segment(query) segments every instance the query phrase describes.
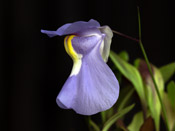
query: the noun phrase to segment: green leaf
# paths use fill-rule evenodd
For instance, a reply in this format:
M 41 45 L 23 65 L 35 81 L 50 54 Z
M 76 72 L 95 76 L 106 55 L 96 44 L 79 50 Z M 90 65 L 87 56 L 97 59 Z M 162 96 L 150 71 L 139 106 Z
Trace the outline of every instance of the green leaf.
M 127 91 L 124 98 L 122 100 L 117 109 L 118 109 L 118 111 L 122 110 L 125 106 L 128 101 L 129 101 L 131 97 L 134 92 L 134 88 L 131 88 L 128 90 Z M 127 89 L 128 89 L 128 88 L 127 87 Z
M 118 111 L 119 109 L 118 110 L 119 106 L 121 108 L 120 106 L 128 93 L 132 90 L 134 90 L 133 86 L 131 85 L 127 85 L 129 86 L 123 86 L 120 90 L 120 94 L 116 104 L 115 105 L 117 109 Z M 131 101 L 133 97 L 132 98 L 128 100 L 126 104 L 131 104 Z
M 156 130 L 159 130 L 160 117 L 161 113 L 161 105 L 157 95 L 153 81 L 149 72 L 149 70 L 145 61 L 140 59 L 137 59 L 135 62 L 135 64 L 139 70 L 141 75 L 143 79 L 143 82 L 145 87 L 146 101 L 149 108 L 149 110 L 153 119 L 154 119 L 156 127 Z M 159 92 L 161 97 L 164 91 L 164 82 L 162 76 L 160 72 L 156 67 L 151 64 L 150 64 L 153 74 L 153 76 L 158 87 Z
M 121 58 L 126 61 L 129 61 L 129 56 L 127 52 L 125 51 L 123 51 L 119 53 L 120 58 Z
M 108 131 L 109 128 L 121 117 L 127 113 L 132 109 L 133 109 L 133 108 L 135 104 L 133 104 L 125 108 L 119 112 L 118 112 L 112 116 L 112 117 L 108 119 L 104 125 L 104 126 L 102 130 L 103 131 Z
M 175 62 L 162 66 L 163 67 L 159 68 L 161 72 L 165 83 L 168 81 L 175 72 Z
M 144 121 L 143 116 L 143 112 L 139 111 L 141 112 L 136 113 L 133 118 L 132 122 L 130 123 L 128 127 L 129 131 L 139 131 L 140 128 Z
M 137 58 L 136 60 L 135 58 L 134 65 L 138 70 L 140 63 L 141 59 L 140 58 Z
M 101 117 L 103 125 L 109 117 L 110 118 L 113 114 L 114 110 L 114 105 L 113 107 L 105 111 L 101 112 Z
M 140 98 L 142 103 L 145 101 L 145 96 L 143 84 L 141 76 L 137 68 L 128 63 L 122 59 L 115 53 L 112 50 L 110 53 L 110 57 L 113 62 L 115 65 L 126 78 L 134 85 L 135 89 L 137 92 Z
M 170 131 L 174 131 L 175 125 L 175 108 L 173 111 L 173 108 L 170 102 L 170 100 L 168 94 L 165 92 L 164 91 L 163 99 L 162 99 L 165 106 L 165 107 L 167 114 L 168 121 L 168 125 L 170 129 Z
M 161 107 L 161 104 L 158 98 L 158 95 L 157 94 L 154 86 L 152 80 L 150 80 L 146 85 L 146 86 L 148 97 L 147 96 L 148 104 L 149 108 L 151 112 L 151 116 L 152 116 L 155 122 L 156 131 L 157 130 L 159 130 L 160 124 Z M 160 93 L 161 97 L 163 95 L 164 89 L 164 81 L 160 71 L 155 67 L 153 65 L 154 74 L 154 78 L 158 87 L 158 89 Z
M 102 123 L 104 123 L 106 120 L 106 111 L 103 111 L 99 114 L 101 114 Z
M 170 101 L 173 108 L 174 110 L 175 108 L 175 85 L 174 81 L 173 81 L 169 82 L 169 83 L 167 87 L 168 96 Z

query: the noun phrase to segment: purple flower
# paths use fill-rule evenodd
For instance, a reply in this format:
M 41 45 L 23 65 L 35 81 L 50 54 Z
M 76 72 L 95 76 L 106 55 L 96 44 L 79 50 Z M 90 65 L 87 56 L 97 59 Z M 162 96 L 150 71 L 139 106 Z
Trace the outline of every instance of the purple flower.
M 65 35 L 69 35 L 65 37 L 64 44 L 66 51 L 73 60 L 73 66 L 72 71 L 69 77 L 62 88 L 56 99 L 58 106 L 65 109 L 73 109 L 76 113 L 86 115 L 92 115 L 110 108 L 114 105 L 118 98 L 119 94 L 119 85 L 117 80 L 115 76 L 111 70 L 106 63 L 108 59 L 110 49 L 111 41 L 113 34 L 111 30 L 108 26 L 104 26 L 100 27 L 100 23 L 92 19 L 88 22 L 80 21 L 66 24 L 62 26 L 55 31 L 51 31 L 41 30 L 41 32 L 46 34 L 51 37 L 58 35 L 60 36 Z

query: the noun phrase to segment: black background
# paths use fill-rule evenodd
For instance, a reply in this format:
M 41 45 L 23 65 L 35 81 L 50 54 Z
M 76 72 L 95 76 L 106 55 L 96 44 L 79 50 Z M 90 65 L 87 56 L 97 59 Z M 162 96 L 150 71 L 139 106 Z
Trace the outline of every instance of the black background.
M 137 5 L 140 5 L 142 26 L 142 38 L 145 49 L 151 62 L 159 67 L 160 66 L 172 62 L 175 58 L 174 48 L 175 38 L 174 28 L 175 4 L 173 0 L 159 1 L 161 0 L 143 0 L 139 1 L 129 0 L 54 0 L 14 0 L 12 1 L 0 0 L 0 112 L 0 118 L 3 122 L 0 122 L 0 130 L 21 131 L 54 131 L 63 130 L 68 131 L 83 130 L 87 130 L 84 120 L 84 116 L 78 115 L 71 110 L 65 110 L 61 109 L 57 106 L 55 101 L 56 97 L 68 76 L 71 70 L 72 65 L 72 61 L 66 53 L 63 44 L 63 37 L 58 37 L 50 38 L 45 35 L 40 33 L 40 29 L 56 30 L 57 28 L 66 23 L 69 23 L 81 20 L 86 21 L 92 18 L 98 20 L 101 25 L 108 25 L 113 29 L 131 36 L 138 38 Z M 143 58 L 139 47 L 137 43 L 117 35 L 114 35 L 112 46 L 112 50 L 119 52 L 125 49 L 130 55 L 130 62 L 139 57 Z

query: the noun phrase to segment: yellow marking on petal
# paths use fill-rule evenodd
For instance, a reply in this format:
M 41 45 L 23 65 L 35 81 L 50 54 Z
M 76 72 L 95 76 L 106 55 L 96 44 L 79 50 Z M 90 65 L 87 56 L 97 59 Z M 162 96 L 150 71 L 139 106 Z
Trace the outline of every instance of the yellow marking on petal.
M 80 70 L 82 62 L 81 57 L 82 59 L 82 54 L 80 54 L 76 53 L 76 52 L 73 47 L 72 44 L 72 39 L 77 36 L 73 35 L 69 35 L 71 36 L 66 36 L 64 40 L 64 43 L 65 49 L 68 54 L 73 60 L 74 63 L 73 66 L 70 76 L 78 74 Z
M 67 53 L 69 54 L 69 53 L 67 45 L 67 38 L 70 36 L 66 36 L 64 39 L 64 46 Z
M 71 36 L 66 36 L 64 40 L 64 44 L 65 48 L 66 51 L 73 60 L 74 61 L 76 61 L 81 58 L 81 55 L 79 54 L 77 54 L 72 45 L 72 39 L 77 36 L 73 35 L 69 35 Z
M 76 36 L 74 35 L 70 35 L 67 40 L 67 44 L 69 51 L 69 53 L 73 60 L 76 60 L 78 57 L 78 55 L 75 51 L 72 45 L 72 39 Z

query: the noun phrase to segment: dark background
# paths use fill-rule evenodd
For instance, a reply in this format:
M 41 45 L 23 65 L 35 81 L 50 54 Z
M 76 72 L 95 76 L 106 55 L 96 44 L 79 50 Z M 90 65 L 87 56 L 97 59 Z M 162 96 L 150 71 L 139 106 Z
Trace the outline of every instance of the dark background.
M 113 29 L 134 37 L 138 38 L 137 5 L 140 5 L 142 26 L 142 37 L 144 46 L 151 62 L 159 67 L 160 66 L 172 62 L 175 58 L 174 48 L 175 38 L 174 28 L 175 4 L 173 0 L 159 1 L 161 0 L 142 0 L 140 1 L 128 0 L 72 0 L 14 0 L 10 1 L 6 0 L 0 0 L 0 112 L 0 118 L 3 122 L 0 122 L 0 130 L 21 131 L 56 131 L 60 130 L 71 131 L 79 130 L 83 131 L 87 129 L 84 120 L 84 116 L 78 115 L 71 110 L 64 110 L 59 108 L 56 104 L 55 99 L 60 90 L 70 73 L 72 65 L 72 61 L 66 53 L 63 44 L 63 37 L 58 37 L 50 38 L 45 35 L 40 33 L 40 29 L 56 30 L 57 28 L 66 23 L 69 23 L 81 20 L 86 21 L 92 18 L 98 20 L 101 25 L 108 25 Z M 112 50 L 118 52 L 125 50 L 129 52 L 130 56 L 130 62 L 133 62 L 134 59 L 142 56 L 139 46 L 136 42 L 114 35 L 112 46 Z

